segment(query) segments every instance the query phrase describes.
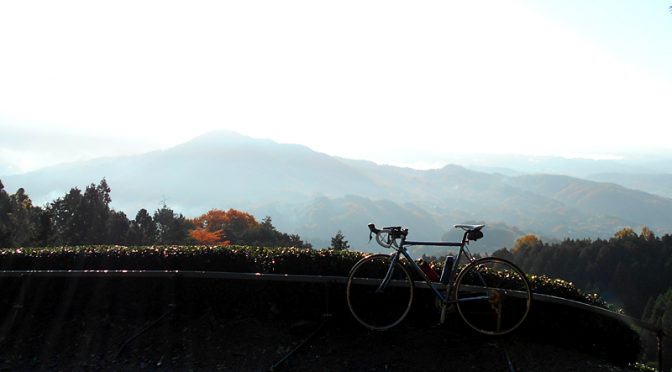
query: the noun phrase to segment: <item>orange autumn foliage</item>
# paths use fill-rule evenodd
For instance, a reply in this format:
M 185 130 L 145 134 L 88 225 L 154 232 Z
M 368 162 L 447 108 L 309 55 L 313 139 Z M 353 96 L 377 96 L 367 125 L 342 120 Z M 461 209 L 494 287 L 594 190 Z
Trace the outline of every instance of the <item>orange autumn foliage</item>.
M 231 243 L 223 239 L 223 230 L 209 231 L 204 228 L 197 228 L 189 231 L 190 237 L 196 241 L 201 244 L 208 245 L 228 245 Z
M 246 232 L 258 228 L 259 224 L 251 214 L 233 209 L 227 211 L 223 211 L 218 209 L 213 209 L 191 221 L 195 228 L 190 231 L 190 236 L 199 243 L 206 244 L 228 244 L 240 237 Z
M 515 254 L 519 252 L 524 248 L 532 248 L 539 247 L 543 246 L 543 242 L 536 235 L 532 234 L 527 234 L 517 239 L 511 251 L 511 252 Z

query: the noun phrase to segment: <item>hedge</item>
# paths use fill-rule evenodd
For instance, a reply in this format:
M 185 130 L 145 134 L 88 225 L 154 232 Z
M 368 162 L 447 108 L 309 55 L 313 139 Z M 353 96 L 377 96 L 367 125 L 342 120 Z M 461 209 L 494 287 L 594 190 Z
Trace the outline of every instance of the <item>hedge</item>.
M 118 278 L 114 279 L 102 278 L 34 278 L 26 280 L 19 278 L 4 278 L 0 282 L 4 294 L 0 301 L 0 316 L 7 316 L 15 304 L 22 301 L 36 312 L 48 317 L 48 311 L 42 308 L 65 306 L 73 313 L 117 309 L 122 305 L 130 307 L 130 313 L 160 312 L 169 303 L 175 303 L 182 311 L 197 312 L 209 309 L 223 316 L 255 313 L 266 317 L 270 311 L 292 318 L 320 316 L 328 305 L 337 317 L 351 321 L 341 287 L 336 284 L 326 296 L 324 285 L 301 283 L 286 283 L 210 280 L 179 278 Z M 0 270 L 161 270 L 251 272 L 314 275 L 346 276 L 353 265 L 366 254 L 361 252 L 288 248 L 184 246 L 125 247 L 119 246 L 84 246 L 78 247 L 0 249 Z M 638 335 L 622 322 L 567 307 L 535 302 L 529 319 L 521 331 L 525 334 L 545 340 L 545 335 L 565 346 L 576 347 L 606 354 L 624 362 L 634 362 L 640 350 Z M 582 292 L 571 283 L 542 276 L 529 276 L 534 292 L 562 297 L 604 307 L 609 306 L 596 295 Z M 414 303 L 414 311 L 408 322 L 436 322 L 434 303 L 428 291 L 418 291 L 419 296 Z

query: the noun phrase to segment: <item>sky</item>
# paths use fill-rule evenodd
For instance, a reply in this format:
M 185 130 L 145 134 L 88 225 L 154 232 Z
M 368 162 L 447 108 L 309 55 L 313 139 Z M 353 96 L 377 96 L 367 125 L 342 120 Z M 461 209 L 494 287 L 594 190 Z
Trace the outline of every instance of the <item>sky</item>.
M 672 12 L 672 0 L 623 0 L 361 1 L 258 1 L 64 1 L 0 1 L 0 174 L 19 173 L 61 162 L 164 149 L 213 130 L 229 130 L 253 137 L 300 144 L 331 155 L 420 168 L 436 167 L 457 154 L 517 154 L 599 158 L 623 157 L 635 153 L 672 153 Z

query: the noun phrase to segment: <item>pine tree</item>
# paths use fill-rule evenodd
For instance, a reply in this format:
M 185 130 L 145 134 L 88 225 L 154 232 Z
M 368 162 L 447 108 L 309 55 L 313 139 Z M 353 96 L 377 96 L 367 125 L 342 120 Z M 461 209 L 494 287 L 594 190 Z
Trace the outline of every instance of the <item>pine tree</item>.
M 335 236 L 331 238 L 331 245 L 330 249 L 337 250 L 346 250 L 350 248 L 350 247 L 341 230 L 338 230 L 338 231 Z

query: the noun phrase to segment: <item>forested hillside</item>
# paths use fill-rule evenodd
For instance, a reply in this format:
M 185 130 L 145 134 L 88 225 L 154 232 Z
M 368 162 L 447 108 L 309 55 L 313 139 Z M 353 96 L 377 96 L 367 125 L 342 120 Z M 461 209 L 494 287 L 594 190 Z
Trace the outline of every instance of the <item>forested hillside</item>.
M 595 240 L 585 239 L 576 240 L 568 239 L 558 243 L 545 243 L 535 236 L 529 235 L 519 239 L 511 250 L 505 249 L 497 251 L 494 255 L 508 258 L 514 261 L 525 271 L 532 274 L 541 274 L 565 278 L 581 288 L 600 293 L 610 302 L 622 306 L 627 313 L 637 317 L 647 317 L 657 297 L 672 288 L 672 235 L 656 236 L 645 227 L 639 235 L 631 229 L 624 229 L 616 233 L 612 238 Z

